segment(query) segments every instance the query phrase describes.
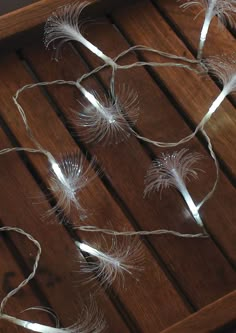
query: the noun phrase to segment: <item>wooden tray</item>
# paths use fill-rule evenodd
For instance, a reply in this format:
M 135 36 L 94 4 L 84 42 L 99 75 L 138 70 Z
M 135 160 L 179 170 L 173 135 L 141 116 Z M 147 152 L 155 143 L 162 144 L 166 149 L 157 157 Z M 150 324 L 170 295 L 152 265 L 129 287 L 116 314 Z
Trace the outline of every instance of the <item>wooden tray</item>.
M 179 239 L 171 236 L 149 237 L 144 239 L 142 245 L 146 260 L 143 271 L 130 276 L 125 276 L 124 289 L 115 283 L 109 291 L 103 289 L 93 296 L 103 311 L 108 324 L 107 332 L 118 333 L 180 333 L 234 333 L 236 329 L 236 246 L 236 198 L 235 194 L 236 166 L 235 143 L 236 123 L 235 96 L 230 96 L 224 102 L 206 127 L 220 163 L 220 181 L 214 196 L 201 210 L 201 215 L 211 237 L 207 239 Z M 106 147 L 85 144 L 71 127 L 71 110 L 80 110 L 80 95 L 72 87 L 55 87 L 27 90 L 20 99 L 34 134 L 43 146 L 58 157 L 63 153 L 79 150 L 88 160 L 95 156 L 103 172 L 83 193 L 81 199 L 91 213 L 88 223 L 102 227 L 109 227 L 108 220 L 116 230 L 140 230 L 169 229 L 187 233 L 200 232 L 177 191 L 163 191 L 161 200 L 157 193 L 143 200 L 143 180 L 153 157 L 160 155 L 163 151 L 131 137 L 126 143 Z M 19 314 L 24 309 L 38 305 L 51 307 L 58 315 L 64 328 L 76 321 L 82 303 L 88 301 L 89 287 L 82 283 L 78 271 L 77 256 L 73 240 L 79 237 L 89 242 L 95 242 L 93 235 L 78 233 L 69 226 L 58 225 L 55 215 L 52 223 L 41 219 L 54 202 L 48 199 L 48 165 L 42 156 L 12 153 L 1 157 L 0 170 L 0 214 L 1 224 L 21 227 L 32 234 L 42 244 L 43 254 L 39 269 L 33 283 L 10 301 L 7 310 L 11 315 L 54 325 L 52 318 L 46 314 L 32 311 Z M 70 1 L 60 0 L 41 0 L 21 3 L 25 6 L 18 9 L 19 0 L 2 8 L 0 20 L 0 120 L 1 124 L 0 135 L 1 149 L 11 146 L 33 147 L 26 133 L 11 98 L 19 88 L 28 83 L 58 79 L 73 80 L 100 64 L 97 58 L 81 46 L 76 45 L 63 47 L 59 62 L 52 61 L 52 52 L 45 50 L 42 41 L 42 25 L 50 13 L 57 7 Z M 203 15 L 192 21 L 198 12 L 195 8 L 182 12 L 174 0 L 146 0 L 129 2 L 106 0 L 92 7 L 90 15 L 103 15 L 103 23 L 86 27 L 86 37 L 112 58 L 134 44 L 148 45 L 175 54 L 195 58 Z M 117 79 L 120 84 L 126 83 L 139 93 L 141 113 L 135 129 L 142 135 L 161 141 L 176 141 L 192 132 L 220 90 L 218 83 L 209 77 L 202 77 L 182 69 L 158 68 L 140 68 L 118 72 Z M 0 297 L 19 283 L 32 268 L 33 247 L 16 235 L 2 237 L 0 244 L 1 258 L 1 284 Z M 215 178 L 215 169 L 202 136 L 199 136 L 184 147 L 201 153 L 204 157 L 200 167 L 205 172 L 199 175 L 199 181 L 188 184 L 194 199 L 199 202 L 211 187 Z M 217 20 L 213 20 L 204 52 L 205 56 L 232 52 L 236 40 L 228 29 L 217 30 Z M 102 93 L 109 87 L 110 71 L 103 71 L 84 83 L 86 87 Z M 160 61 L 166 60 L 146 53 L 137 53 L 128 55 L 122 62 L 129 63 L 139 60 Z M 0 333 L 26 332 L 0 321 Z M 72 223 L 78 223 L 76 217 L 72 216 Z
M 43 24 L 47 18 L 55 9 L 64 4 L 73 2 L 70 0 L 20 0 L 22 1 L 14 0 L 9 0 L 1 4 L 0 13 L 0 49 L 12 47 L 16 48 L 27 42 L 29 42 L 38 34 L 39 35 Z M 86 15 L 92 17 L 107 13 L 112 9 L 121 4 L 122 0 L 102 0 L 98 2 L 94 0 L 86 0 L 87 3 L 92 3 Z M 127 0 L 126 3 L 132 2 L 132 0 Z

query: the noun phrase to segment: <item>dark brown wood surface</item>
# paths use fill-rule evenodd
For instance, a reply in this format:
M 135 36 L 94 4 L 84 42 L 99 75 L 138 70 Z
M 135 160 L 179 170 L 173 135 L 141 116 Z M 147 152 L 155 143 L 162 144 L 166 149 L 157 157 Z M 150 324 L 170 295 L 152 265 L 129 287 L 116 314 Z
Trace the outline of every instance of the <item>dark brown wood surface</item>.
M 11 243 L 12 232 L 6 236 L 4 233 L 1 233 L 1 237 L 0 248 L 2 258 L 5 258 L 1 262 L 1 291 L 0 293 L 2 298 L 20 283 L 24 280 L 25 276 L 23 275 L 21 270 L 18 265 L 17 260 L 12 254 L 14 248 Z M 35 295 L 34 289 L 29 286 L 27 286 L 20 292 L 13 297 L 8 303 L 5 309 L 7 312 L 14 316 L 18 316 L 20 312 L 35 305 L 40 306 L 45 306 L 45 300 L 37 294 Z M 43 322 L 49 325 L 54 325 L 50 318 L 44 313 L 39 311 L 27 311 L 22 314 L 21 318 L 27 320 L 38 322 Z M 19 333 L 24 331 L 22 328 L 14 327 L 2 321 L 0 323 L 0 331 L 6 333 L 10 333 L 15 332 Z M 29 247 L 27 243 L 29 241 L 23 242 L 21 236 L 18 235 L 22 244 L 22 250 L 26 251 Z M 32 249 L 32 253 L 26 256 L 29 261 L 35 253 L 35 249 Z
M 220 162 L 220 180 L 214 195 L 201 209 L 200 213 L 210 235 L 209 239 L 180 239 L 169 236 L 153 236 L 142 239 L 142 248 L 145 258 L 142 271 L 130 276 L 125 275 L 124 289 L 116 282 L 109 291 L 102 288 L 94 294 L 99 282 L 92 286 L 83 284 L 83 278 L 79 272 L 78 254 L 73 241 L 78 238 L 93 243 L 97 241 L 99 235 L 78 232 L 69 225 L 60 225 L 56 216 L 46 220 L 42 218 L 54 203 L 47 201 L 49 184 L 47 161 L 43 155 L 13 153 L 1 156 L 0 171 L 0 218 L 3 225 L 18 226 L 30 233 L 41 243 L 43 251 L 38 273 L 32 283 L 9 303 L 8 313 L 53 325 L 53 320 L 44 314 L 28 312 L 22 315 L 16 312 L 32 306 L 49 306 L 57 313 L 64 327 L 75 322 L 91 293 L 103 312 L 108 323 L 107 332 L 183 332 L 214 332 L 224 326 L 231 330 L 236 314 L 236 302 L 235 298 L 236 278 L 235 268 L 236 260 L 236 208 L 235 183 L 236 163 L 234 151 L 235 139 L 235 106 L 227 98 L 206 127 Z M 131 136 L 127 142 L 107 146 L 87 144 L 80 139 L 71 119 L 72 110 L 81 111 L 81 96 L 76 89 L 66 86 L 55 86 L 25 91 L 19 98 L 36 139 L 57 158 L 66 153 L 78 151 L 86 155 L 85 164 L 95 155 L 97 159 L 97 164 L 103 171 L 81 194 L 81 201 L 90 213 L 86 223 L 100 227 L 112 227 L 117 230 L 138 230 L 169 229 L 187 233 L 201 232 L 188 211 L 179 193 L 175 190 L 163 191 L 162 199 L 157 192 L 143 199 L 144 177 L 153 157 L 167 151 L 144 143 Z M 116 76 L 117 88 L 124 83 L 138 92 L 141 110 L 136 129 L 142 135 L 160 141 L 177 141 L 192 131 L 220 90 L 213 80 L 182 69 L 164 68 L 151 69 L 143 68 L 119 71 Z M 125 49 L 135 44 L 143 44 L 168 52 L 193 58 L 201 24 L 191 21 L 194 11 L 182 12 L 174 1 L 153 1 L 143 0 L 116 9 L 98 25 L 94 24 L 86 26 L 86 37 L 111 57 L 115 57 Z M 1 148 L 16 146 L 33 147 L 12 99 L 17 89 L 28 83 L 58 79 L 75 80 L 101 63 L 95 56 L 79 45 L 68 45 L 63 48 L 59 62 L 52 61 L 52 52 L 44 50 L 41 39 L 18 51 L 2 55 L 0 59 L 0 120 L 2 127 L 0 134 Z M 33 246 L 18 235 L 12 233 L 7 236 L 1 234 L 2 263 L 1 298 L 31 270 Z M 215 179 L 215 169 L 204 142 L 200 136 L 183 146 L 191 151 L 201 152 L 203 158 L 199 166 L 205 172 L 199 174 L 199 179 L 189 184 L 190 192 L 198 203 L 210 189 Z M 214 21 L 205 53 L 210 55 L 211 45 L 214 52 L 231 51 L 234 46 L 234 39 L 227 29 L 221 30 L 223 47 L 219 42 L 219 49 L 212 36 L 216 28 Z M 106 70 L 83 82 L 86 89 L 92 89 L 102 94 L 108 89 L 110 70 Z M 123 59 L 121 63 L 130 63 L 142 59 L 162 62 L 167 60 L 147 53 L 131 53 Z M 24 330 L 0 321 L 0 332 L 23 332 Z M 40 17 L 29 24 L 33 27 L 43 21 L 50 10 L 46 12 L 32 11 Z M 71 221 L 75 227 L 79 222 L 76 214 L 71 214 Z M 217 324 L 211 324 L 214 311 L 219 312 Z M 211 304 L 231 292 L 230 297 Z M 2 29 L 5 35 L 10 19 Z M 189 316 L 202 308 L 200 312 Z M 20 15 L 20 21 L 25 17 Z
M 19 41 L 23 44 L 30 41 L 30 38 L 37 33 L 42 36 L 42 26 L 49 15 L 59 7 L 67 3 L 71 3 L 70 0 L 23 0 L 18 1 L 14 0 L 7 0 L 5 4 L 0 3 L 0 49 L 3 50 L 3 47 L 11 48 L 15 47 L 16 48 L 20 47 Z M 87 4 L 91 4 L 88 10 L 85 10 L 90 17 L 90 18 L 111 11 L 111 9 L 121 5 L 123 1 L 119 0 L 86 0 Z M 125 3 L 129 3 L 136 0 L 126 0 Z
M 40 0 L 30 4 L 26 5 L 23 2 L 21 5 L 17 4 L 17 9 L 5 14 L 0 17 L 0 38 L 4 39 L 14 35 L 14 34 L 22 32 L 35 27 L 36 26 L 43 23 L 51 12 L 55 10 L 59 6 L 70 1 L 60 0 Z M 15 6 L 14 1 L 11 7 Z M 6 7 L 9 8 L 10 4 Z
M 155 8 L 151 2 L 143 0 L 132 7 L 132 11 L 128 11 L 122 10 L 115 14 L 115 21 L 128 39 L 134 44 L 139 44 L 150 45 L 155 48 L 164 50 L 174 54 L 187 56 L 191 58 L 192 56 L 190 52 L 185 45 Z M 188 72 L 178 70 L 174 71 L 171 68 L 155 69 L 155 73 L 165 85 L 170 92 L 175 102 L 183 113 L 185 113 L 189 120 L 195 124 L 199 122 L 210 106 L 211 101 L 219 94 L 219 89 L 214 82 L 201 76 L 196 75 L 192 75 Z M 231 154 L 234 147 L 234 143 L 233 139 L 235 131 L 235 125 L 236 119 L 235 108 L 229 101 L 225 100 L 212 118 L 209 128 L 206 126 L 207 131 L 214 142 L 214 146 L 216 151 L 223 160 L 232 176 L 235 180 L 235 154 Z M 145 56 L 146 59 L 151 60 L 156 57 L 152 56 Z M 177 85 L 176 81 L 185 83 Z M 185 93 L 188 86 L 189 92 Z M 229 48 L 228 53 L 233 52 Z M 173 74 L 175 78 L 173 81 Z
M 210 332 L 219 333 L 233 333 L 236 331 L 235 306 L 236 292 L 234 291 L 228 295 L 208 306 L 204 308 L 195 314 L 190 316 L 186 319 L 179 323 L 168 329 L 163 331 L 163 333 L 189 333 L 187 332 L 196 333 L 206 333 Z
M 39 0 L 20 0 L 22 1 L 14 0 L 16 1 L 10 0 L 12 1 L 3 1 L 1 2 L 0 11 L 0 15 L 2 15 L 11 12 L 28 5 L 33 3 L 34 2 Z

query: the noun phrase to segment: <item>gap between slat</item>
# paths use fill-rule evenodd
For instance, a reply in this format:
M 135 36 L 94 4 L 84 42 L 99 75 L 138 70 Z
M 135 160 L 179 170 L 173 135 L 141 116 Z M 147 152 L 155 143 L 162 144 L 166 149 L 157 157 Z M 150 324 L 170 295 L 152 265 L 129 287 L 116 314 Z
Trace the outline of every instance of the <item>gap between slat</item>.
M 110 291 L 104 290 L 111 301 L 114 304 L 115 308 L 122 318 L 128 327 L 130 332 L 137 333 L 141 332 L 137 324 L 134 320 L 130 318 L 130 313 L 128 316 L 128 312 L 116 293 L 112 290 Z M 38 186 L 45 196 L 47 200 L 52 208 L 55 206 L 56 199 L 48 200 L 48 195 L 49 191 L 46 185 L 32 164 L 24 151 L 18 152 L 17 153 L 29 172 L 32 177 L 35 181 Z M 10 248 L 14 250 L 12 252 L 16 262 L 20 257 L 20 268 L 23 270 L 24 274 L 30 272 L 25 261 L 12 241 L 11 242 L 10 237 L 6 245 Z M 19 142 L 11 131 L 8 126 L 0 116 L 0 121 L 2 129 L 9 139 L 12 146 L 15 147 L 20 147 Z M 42 300 L 46 298 L 47 302 L 41 302 L 52 309 L 46 297 L 37 283 L 35 279 L 31 282 L 37 289 L 37 296 L 42 294 Z M 68 225 L 64 225 L 64 228 L 71 238 L 72 240 L 76 240 L 81 241 L 78 235 Z M 99 282 L 96 276 L 96 280 Z M 4 236 L 7 238 L 7 235 Z M 62 321 L 59 322 L 63 323 Z
M 194 49 L 189 42 L 187 36 L 186 38 L 182 32 L 168 15 L 165 10 L 161 8 L 157 1 L 153 0 L 150 0 L 152 4 L 158 12 L 165 20 L 170 27 L 180 40 L 184 43 L 186 47 L 195 58 L 196 58 L 197 54 L 197 50 Z M 208 75 L 220 90 L 222 90 L 222 86 L 219 82 L 219 80 L 210 73 Z M 236 107 L 236 100 L 235 100 L 229 95 L 227 95 L 227 99 L 229 100 L 232 105 Z M 228 29 L 231 34 L 235 37 L 236 35 L 231 29 Z M 234 182 L 234 186 L 236 185 L 235 180 Z
M 177 291 L 180 296 L 191 312 L 195 312 L 197 310 L 189 298 L 183 290 L 176 279 L 166 266 L 163 260 L 159 254 L 148 239 L 146 236 L 141 238 L 146 241 L 144 243 L 153 257 L 158 263 L 170 282 Z M 92 157 L 91 153 L 87 150 L 82 142 L 76 137 L 71 132 L 68 122 L 66 117 L 57 104 L 57 103 L 47 90 L 47 88 L 42 86 L 40 89 L 43 93 L 43 94 L 49 102 L 53 109 L 56 114 L 62 122 L 65 128 L 75 142 L 88 160 L 89 162 Z M 98 176 L 111 195 L 114 200 L 136 231 L 137 230 L 141 230 L 140 226 L 129 209 L 125 203 L 121 198 L 111 183 L 104 173 Z M 33 67 L 27 59 L 26 60 L 22 54 L 20 57 L 24 64 L 26 69 L 28 72 L 36 82 L 40 82 L 40 79 L 36 73 Z M 101 81 L 97 76 L 96 78 L 98 84 L 106 91 L 105 85 Z M 89 71 L 90 69 L 89 64 L 81 57 Z M 146 144 L 141 144 L 142 150 L 144 146 L 146 150 L 152 151 L 146 148 Z M 97 162 L 96 167 L 97 169 L 101 169 L 99 164 Z

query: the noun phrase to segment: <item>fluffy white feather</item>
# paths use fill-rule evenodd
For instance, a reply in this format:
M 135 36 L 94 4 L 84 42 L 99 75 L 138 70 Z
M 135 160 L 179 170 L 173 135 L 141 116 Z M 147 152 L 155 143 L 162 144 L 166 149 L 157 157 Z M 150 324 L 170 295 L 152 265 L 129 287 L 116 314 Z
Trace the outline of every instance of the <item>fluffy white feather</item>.
M 141 242 L 137 239 L 132 239 L 126 236 L 122 241 L 118 241 L 116 237 L 112 237 L 112 242 L 109 247 L 102 236 L 102 245 L 100 241 L 93 245 L 89 245 L 88 243 L 75 242 L 76 246 L 88 261 L 82 260 L 80 262 L 81 267 L 81 272 L 93 275 L 89 278 L 88 282 L 98 278 L 104 286 L 108 287 L 115 281 L 118 283 L 124 283 L 124 273 L 132 274 L 133 270 L 140 270 L 143 259 L 143 252 Z M 102 249 L 106 248 L 106 250 Z
M 200 5 L 205 11 L 205 17 L 203 25 L 200 36 L 198 51 L 198 59 L 201 59 L 204 45 L 206 40 L 209 27 L 214 16 L 217 16 L 220 22 L 224 24 L 229 23 L 233 27 L 235 27 L 235 20 L 234 16 L 236 12 L 236 1 L 234 0 L 190 0 L 181 5 L 182 8 L 187 8 L 194 5 Z
M 106 326 L 106 323 L 102 314 L 98 309 L 96 305 L 92 301 L 90 306 L 84 308 L 82 312 L 79 320 L 75 324 L 67 328 L 53 327 L 20 319 L 4 314 L 1 317 L 1 319 L 6 320 L 18 326 L 20 326 L 31 331 L 41 333 L 99 333 L 103 332 Z
M 225 55 L 219 56 L 211 57 L 206 60 L 205 63 L 211 73 L 218 78 L 221 82 L 223 86 L 223 90 L 225 93 L 227 95 L 236 91 L 236 58 L 234 53 L 233 55 L 229 56 L 230 55 L 224 56 Z
M 210 107 L 208 111 L 202 119 L 196 128 L 193 134 L 194 135 L 201 129 L 203 129 L 208 120 L 211 118 L 212 114 L 216 111 L 228 94 L 235 93 L 236 89 L 236 62 L 234 54 L 232 57 L 226 56 L 216 57 L 212 57 L 206 60 L 205 63 L 208 68 L 209 72 L 210 72 L 220 80 L 223 86 L 223 88 L 221 92 L 213 102 Z
M 79 198 L 80 193 L 97 174 L 92 172 L 94 161 L 92 161 L 86 168 L 85 165 L 83 156 L 79 153 L 71 154 L 64 155 L 62 159 L 58 162 L 54 160 L 50 162 L 51 166 L 50 177 L 49 181 L 50 185 L 50 189 L 52 193 L 57 199 L 57 203 L 55 207 L 51 210 L 50 210 L 49 214 L 56 213 L 60 215 L 64 215 L 68 216 L 70 212 L 73 207 L 77 210 L 81 218 L 86 218 L 86 210 L 81 206 Z
M 48 19 L 45 25 L 45 45 L 47 49 L 52 42 L 55 47 L 55 42 L 58 42 L 57 47 L 57 52 L 64 43 L 70 41 L 74 41 L 78 42 L 82 44 L 106 63 L 114 67 L 116 65 L 112 59 L 106 55 L 94 45 L 85 38 L 81 33 L 81 25 L 84 24 L 84 20 L 82 21 L 80 20 L 81 12 L 90 4 L 87 2 L 76 2 L 58 8 Z
M 192 178 L 197 179 L 197 172 L 199 169 L 194 166 L 196 162 L 200 161 L 201 155 L 197 153 L 186 153 L 189 151 L 187 149 L 183 149 L 178 152 L 176 151 L 171 154 L 162 154 L 160 158 L 154 161 L 148 171 L 145 180 L 145 188 L 144 195 L 146 195 L 153 191 L 161 191 L 166 188 L 171 187 L 177 188 L 183 197 L 191 212 L 197 223 L 201 226 L 204 226 L 199 215 L 198 210 L 191 197 L 187 189 L 185 182 Z
M 121 86 L 115 97 L 107 97 L 105 96 L 103 100 L 95 93 L 91 93 L 86 90 L 79 84 L 79 88 L 85 97 L 87 102 L 82 104 L 83 108 L 80 112 L 73 111 L 72 121 L 78 131 L 79 135 L 87 142 L 91 142 L 95 143 L 102 142 L 105 144 L 113 143 L 117 143 L 124 140 L 129 137 L 132 131 L 131 126 L 135 124 L 137 120 L 139 112 L 138 96 L 137 93 L 125 85 Z

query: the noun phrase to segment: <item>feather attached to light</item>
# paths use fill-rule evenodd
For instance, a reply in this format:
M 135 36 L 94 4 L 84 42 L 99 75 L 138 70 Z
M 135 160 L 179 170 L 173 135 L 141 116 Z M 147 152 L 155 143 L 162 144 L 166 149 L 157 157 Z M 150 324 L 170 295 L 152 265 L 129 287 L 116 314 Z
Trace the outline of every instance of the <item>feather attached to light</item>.
M 43 333 L 102 333 L 106 327 L 106 323 L 102 314 L 94 303 L 90 301 L 90 305 L 88 307 L 84 307 L 79 320 L 73 325 L 67 328 L 53 327 L 20 319 L 10 315 L 3 312 L 10 298 L 16 294 L 34 278 L 38 267 L 42 251 L 40 243 L 31 235 L 27 233 L 23 230 L 15 227 L 0 227 L 0 232 L 15 232 L 22 235 L 32 242 L 37 249 L 37 253 L 35 257 L 35 260 L 32 271 L 27 278 L 23 281 L 14 289 L 9 292 L 0 303 L 0 320 L 4 320 L 16 325 L 24 328 L 34 332 Z M 43 307 L 42 311 L 46 310 Z M 39 307 L 38 310 L 41 310 Z
M 212 114 L 216 111 L 227 96 L 228 95 L 236 92 L 236 61 L 235 56 L 223 56 L 219 57 L 213 57 L 209 58 L 204 62 L 209 71 L 209 73 L 213 74 L 216 78 L 220 80 L 220 81 L 223 86 L 223 88 L 221 92 L 213 102 L 205 115 L 194 131 L 193 135 L 195 135 L 199 130 L 203 129 L 208 120 L 211 118 Z
M 197 179 L 197 168 L 193 165 L 201 159 L 201 155 L 197 153 L 187 153 L 187 149 L 182 149 L 178 152 L 174 152 L 171 154 L 162 154 L 161 157 L 154 161 L 147 173 L 145 180 L 145 186 L 144 196 L 153 191 L 161 191 L 166 188 L 171 187 L 177 188 L 181 194 L 185 201 L 196 222 L 199 226 L 203 227 L 203 223 L 199 214 L 198 209 L 193 200 L 186 186 L 185 182 L 191 178 Z
M 214 16 L 217 16 L 220 22 L 224 24 L 228 22 L 231 27 L 235 27 L 235 20 L 233 16 L 236 12 L 236 0 L 190 0 L 181 5 L 182 8 L 187 8 L 194 5 L 200 5 L 205 11 L 205 17 L 200 36 L 197 58 L 201 61 L 204 46 L 207 36 L 210 25 L 212 20 Z
M 73 207 L 76 209 L 79 214 L 81 219 L 84 219 L 86 216 L 86 210 L 82 207 L 80 203 L 79 194 L 96 176 L 96 172 L 93 173 L 92 171 L 94 164 L 94 160 L 92 160 L 88 166 L 89 167 L 85 167 L 85 163 L 83 156 L 79 153 L 70 154 L 64 155 L 60 162 L 57 162 L 54 158 L 50 163 L 51 168 L 49 181 L 51 193 L 57 198 L 57 203 L 55 207 L 47 213 L 49 214 L 56 213 L 64 215 L 69 216 L 70 212 Z
M 127 273 L 131 275 L 133 270 L 140 270 L 143 259 L 143 253 L 142 249 L 141 242 L 136 238 L 132 240 L 126 237 L 120 242 L 118 242 L 116 237 L 113 235 L 111 246 L 105 251 L 101 249 L 107 246 L 105 239 L 103 238 L 103 243 L 94 245 L 93 246 L 87 243 L 83 242 L 76 241 L 75 244 L 78 249 L 87 259 L 92 259 L 88 262 L 83 260 L 80 261 L 81 266 L 80 271 L 84 273 L 93 273 L 94 277 L 90 278 L 89 281 L 93 280 L 97 277 L 105 287 L 109 287 L 115 280 L 119 284 L 124 281 L 124 274 Z
M 60 40 L 57 46 L 57 52 L 60 48 L 65 42 L 72 41 L 76 41 L 82 44 L 106 63 L 114 68 L 116 65 L 114 61 L 110 57 L 106 56 L 103 52 L 85 38 L 81 33 L 81 26 L 84 22 L 80 20 L 81 13 L 89 4 L 88 2 L 84 2 L 80 3 L 75 2 L 75 3 L 64 5 L 66 6 L 59 7 L 57 11 L 52 14 L 48 19 L 45 26 L 45 46 L 48 48 L 50 44 Z
M 91 143 L 89 142 L 95 143 L 102 142 L 103 144 L 116 143 L 123 141 L 131 135 L 132 131 L 131 127 L 136 123 L 139 113 L 138 95 L 131 89 L 125 85 L 121 86 L 118 92 L 113 96 L 105 97 L 103 101 L 96 93 L 87 91 L 82 85 L 78 83 L 78 87 L 86 99 L 86 103 L 82 104 L 83 108 L 80 112 L 73 111 L 72 121 L 78 130 L 79 134 L 86 142 Z

